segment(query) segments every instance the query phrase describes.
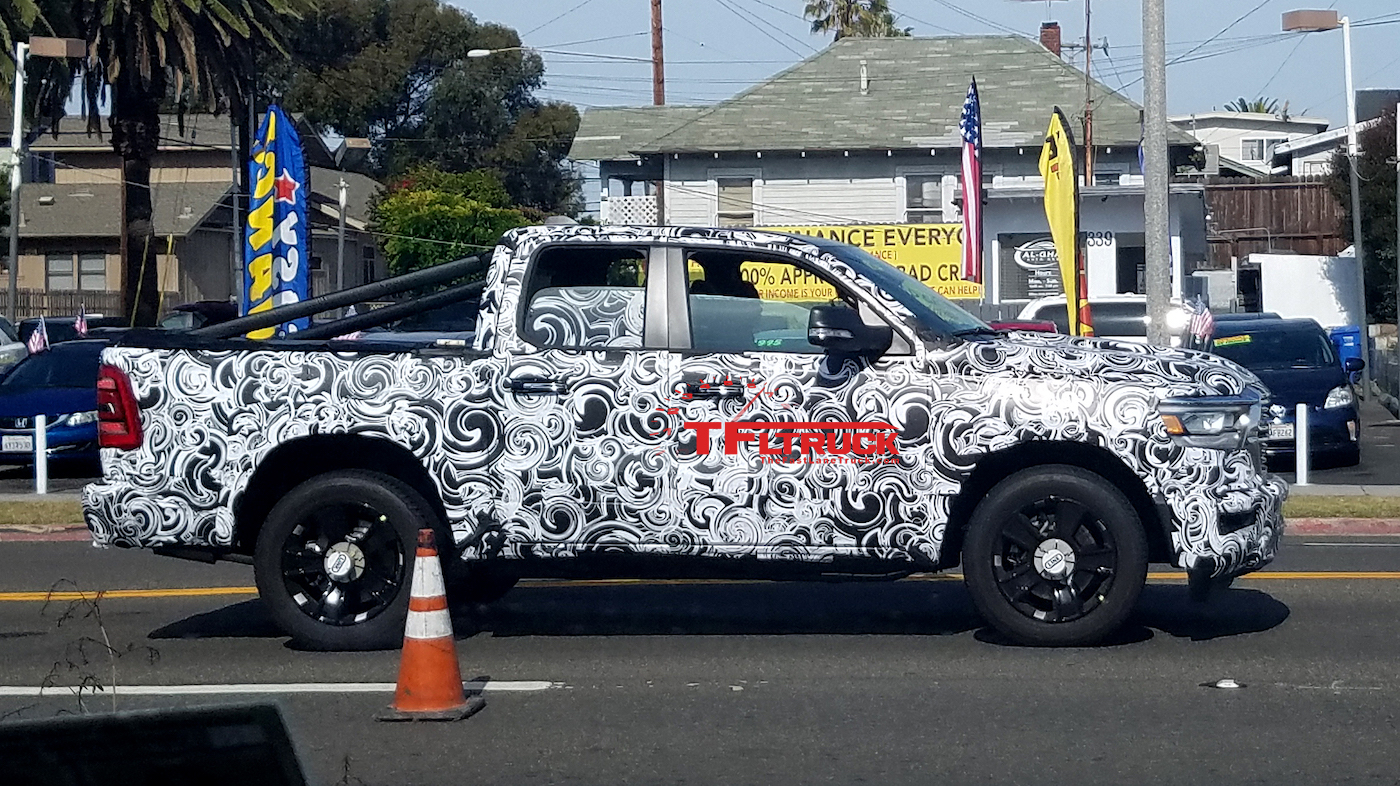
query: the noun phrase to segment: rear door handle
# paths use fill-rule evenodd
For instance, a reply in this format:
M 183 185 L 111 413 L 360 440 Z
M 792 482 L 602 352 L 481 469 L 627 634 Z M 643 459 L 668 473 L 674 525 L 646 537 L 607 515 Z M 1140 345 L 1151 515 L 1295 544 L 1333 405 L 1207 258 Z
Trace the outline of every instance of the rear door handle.
M 693 399 L 708 399 L 712 400 L 727 399 L 736 399 L 744 397 L 744 389 L 742 385 L 707 384 L 699 382 L 683 382 L 684 393 Z
M 561 395 L 566 393 L 568 389 L 567 385 L 561 380 L 535 376 L 522 376 L 507 380 L 507 388 L 515 393 L 541 395 Z

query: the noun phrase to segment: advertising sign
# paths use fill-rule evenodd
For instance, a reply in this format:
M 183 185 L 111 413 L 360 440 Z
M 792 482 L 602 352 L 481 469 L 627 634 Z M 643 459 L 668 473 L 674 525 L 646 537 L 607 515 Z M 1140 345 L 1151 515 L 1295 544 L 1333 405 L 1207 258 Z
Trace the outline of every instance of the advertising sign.
M 872 224 L 868 225 L 841 225 L 762 227 L 769 230 L 829 239 L 856 246 L 900 269 L 949 299 L 982 299 L 983 285 L 962 279 L 962 245 L 963 227 L 959 224 Z M 827 299 L 819 297 L 807 297 L 816 282 L 782 281 L 784 271 L 790 279 L 794 273 L 788 266 L 751 263 L 759 272 L 759 280 L 754 282 L 763 298 L 795 301 Z M 830 287 L 820 286 L 829 293 Z
M 246 316 L 309 298 L 308 231 L 306 216 L 307 177 L 299 138 L 291 122 L 277 105 L 269 108 L 255 141 L 249 166 L 251 189 L 249 212 L 245 231 L 244 270 L 240 312 Z M 300 318 L 280 325 L 250 332 L 249 338 L 264 339 L 284 335 L 308 327 L 310 318 Z
M 1001 298 L 1012 301 L 1062 295 L 1063 291 L 1059 259 L 1053 239 L 1044 233 L 1010 233 L 998 235 L 1000 254 Z

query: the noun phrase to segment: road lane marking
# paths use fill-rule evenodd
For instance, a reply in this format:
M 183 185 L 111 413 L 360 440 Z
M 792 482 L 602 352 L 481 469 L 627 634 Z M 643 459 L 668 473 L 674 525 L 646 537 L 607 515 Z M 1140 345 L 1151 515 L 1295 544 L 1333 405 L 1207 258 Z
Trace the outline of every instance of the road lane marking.
M 396 683 L 385 682 L 381 683 L 255 683 L 233 684 L 135 685 L 119 685 L 110 691 L 103 689 L 97 692 L 104 695 L 133 696 L 233 695 L 300 694 L 344 694 L 393 693 L 396 689 Z M 537 692 L 562 687 L 561 682 L 521 680 L 517 681 L 491 680 L 487 681 L 468 681 L 463 683 L 465 691 L 504 692 Z M 75 695 L 79 689 L 69 686 L 36 687 L 32 686 L 0 686 L 0 697 L 46 697 Z M 91 688 L 83 688 L 85 695 L 95 693 Z
M 105 590 L 89 592 L 67 591 L 22 591 L 0 592 L 0 602 L 27 602 L 208 597 L 257 595 L 257 588 L 232 586 L 152 589 Z M 779 583 L 755 579 L 597 579 L 593 580 L 552 580 L 528 581 L 520 585 L 521 589 L 538 588 L 628 586 L 730 585 L 771 584 Z M 1239 577 L 1239 581 L 1260 580 L 1400 580 L 1400 571 L 1262 571 Z M 963 581 L 963 575 L 956 573 L 916 574 L 903 580 L 910 581 Z M 1186 581 L 1185 572 L 1148 572 L 1147 579 L 1151 581 Z

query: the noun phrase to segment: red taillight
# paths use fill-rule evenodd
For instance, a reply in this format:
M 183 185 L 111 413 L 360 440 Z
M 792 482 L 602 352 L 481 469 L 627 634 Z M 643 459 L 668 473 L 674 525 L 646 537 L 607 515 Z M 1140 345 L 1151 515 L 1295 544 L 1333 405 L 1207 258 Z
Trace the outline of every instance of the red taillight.
M 128 378 L 123 372 L 113 366 L 103 365 L 99 369 L 97 382 L 98 430 L 100 447 L 130 450 L 139 448 L 142 443 L 142 432 L 139 417 L 139 407 Z

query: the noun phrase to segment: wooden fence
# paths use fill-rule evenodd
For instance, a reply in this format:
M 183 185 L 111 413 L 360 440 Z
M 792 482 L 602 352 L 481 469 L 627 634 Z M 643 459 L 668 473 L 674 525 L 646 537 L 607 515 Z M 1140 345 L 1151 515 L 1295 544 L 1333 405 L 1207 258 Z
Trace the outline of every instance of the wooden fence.
M 40 316 L 51 317 L 63 317 L 76 315 L 81 308 L 91 315 L 118 316 L 122 314 L 121 293 L 112 291 L 94 291 L 18 289 L 17 294 L 17 319 L 21 320 Z M 165 293 L 164 302 L 166 308 L 182 302 L 178 293 Z M 0 288 L 0 310 L 8 303 L 8 291 Z
M 1321 176 L 1304 177 L 1276 177 L 1263 180 L 1239 178 L 1209 178 L 1205 185 L 1211 268 L 1230 269 L 1232 256 L 1242 260 L 1251 253 L 1278 252 L 1318 255 L 1335 255 L 1350 244 L 1343 237 L 1344 209 Z

